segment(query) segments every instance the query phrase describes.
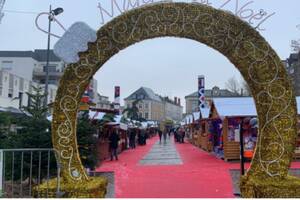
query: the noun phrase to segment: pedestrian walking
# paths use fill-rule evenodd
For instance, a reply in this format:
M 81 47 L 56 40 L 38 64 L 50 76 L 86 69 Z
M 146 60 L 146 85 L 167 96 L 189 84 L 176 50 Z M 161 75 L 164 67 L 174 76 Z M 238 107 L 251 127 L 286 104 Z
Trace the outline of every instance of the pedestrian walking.
M 133 129 L 128 130 L 130 131 L 129 136 L 129 140 L 130 148 L 134 149 L 135 147 L 136 149 L 136 131 Z
M 178 142 L 178 129 L 175 129 L 174 132 L 174 141 L 177 142 Z
M 167 131 L 164 131 L 163 134 L 164 144 L 166 144 L 167 135 Z
M 182 128 L 180 128 L 179 133 L 179 141 L 180 143 L 184 143 L 185 134 L 185 130 Z
M 111 162 L 113 159 L 114 156 L 116 160 L 118 160 L 117 149 L 118 149 L 118 145 L 120 138 L 117 132 L 117 128 L 119 127 L 114 127 L 112 132 L 111 133 L 109 137 L 109 145 L 111 156 Z
M 160 145 L 161 143 L 162 135 L 162 131 L 160 130 L 158 130 L 159 137 L 160 141 Z
M 172 130 L 171 128 L 168 132 L 168 135 L 169 139 L 170 139 L 172 131 Z

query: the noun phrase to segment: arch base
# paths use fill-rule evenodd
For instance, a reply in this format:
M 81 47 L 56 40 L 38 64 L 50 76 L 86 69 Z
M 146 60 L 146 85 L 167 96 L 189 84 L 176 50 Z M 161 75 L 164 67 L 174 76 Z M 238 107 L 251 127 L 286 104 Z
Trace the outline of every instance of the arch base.
M 259 177 L 247 176 L 248 175 L 241 177 L 240 191 L 241 189 L 241 197 L 246 198 L 299 198 L 300 196 L 300 182 L 299 178 L 294 177 L 289 175 L 282 179 L 278 179 L 278 181 L 274 181 L 274 178 L 264 179 L 263 180 L 258 178 Z
M 75 183 L 71 183 L 71 184 L 65 181 L 61 181 L 60 185 L 61 185 L 59 194 L 57 194 L 57 180 L 56 178 L 50 179 L 47 184 L 47 182 L 45 182 L 33 188 L 33 196 L 36 198 L 104 198 L 106 194 L 107 190 L 108 181 L 106 178 L 102 177 L 91 177 L 90 176 L 89 181 L 84 181 Z

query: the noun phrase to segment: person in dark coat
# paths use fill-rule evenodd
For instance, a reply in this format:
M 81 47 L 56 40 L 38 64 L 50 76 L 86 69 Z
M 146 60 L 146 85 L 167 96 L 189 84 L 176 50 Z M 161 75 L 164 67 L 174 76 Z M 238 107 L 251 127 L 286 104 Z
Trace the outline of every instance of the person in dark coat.
M 135 147 L 136 149 L 136 131 L 133 129 L 130 130 L 129 141 L 130 141 L 129 144 L 130 142 L 130 147 L 134 149 Z
M 120 138 L 117 132 L 117 127 L 114 127 L 112 132 L 111 133 L 109 137 L 109 145 L 111 156 L 111 162 L 113 159 L 114 156 L 117 161 L 118 159 L 117 153 L 118 145 Z
M 158 130 L 159 138 L 161 144 L 162 134 L 163 136 L 163 134 L 161 130 Z
M 185 134 L 185 130 L 182 128 L 181 127 L 179 132 L 180 138 L 180 143 L 184 143 Z

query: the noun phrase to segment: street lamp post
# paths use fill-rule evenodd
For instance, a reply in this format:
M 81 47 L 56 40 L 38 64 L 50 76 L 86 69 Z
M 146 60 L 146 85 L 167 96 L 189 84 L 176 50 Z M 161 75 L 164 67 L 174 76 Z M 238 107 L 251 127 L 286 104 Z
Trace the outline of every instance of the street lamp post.
M 49 65 L 50 49 L 50 45 L 51 27 L 51 23 L 53 20 L 54 16 L 58 15 L 63 12 L 63 8 L 57 8 L 53 10 L 52 11 L 51 4 L 49 9 L 48 26 L 48 34 L 47 51 L 46 63 L 45 70 L 45 93 L 44 105 L 46 108 L 48 101 L 48 91 L 49 73 Z

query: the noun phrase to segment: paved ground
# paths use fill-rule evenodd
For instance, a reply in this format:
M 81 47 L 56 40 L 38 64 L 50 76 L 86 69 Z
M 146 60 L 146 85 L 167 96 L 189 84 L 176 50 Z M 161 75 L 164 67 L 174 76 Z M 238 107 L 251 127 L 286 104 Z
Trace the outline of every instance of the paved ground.
M 158 141 L 154 144 L 149 153 L 141 160 L 138 162 L 142 165 L 177 165 L 182 164 L 182 161 L 177 151 L 173 142 L 174 141 L 169 138 L 165 141 L 161 142 Z

